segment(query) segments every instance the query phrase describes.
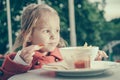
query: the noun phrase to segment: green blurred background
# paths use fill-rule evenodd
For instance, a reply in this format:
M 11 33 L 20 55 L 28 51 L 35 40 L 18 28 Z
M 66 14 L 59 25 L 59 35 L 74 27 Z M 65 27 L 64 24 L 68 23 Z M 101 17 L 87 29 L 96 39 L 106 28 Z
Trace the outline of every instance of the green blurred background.
M 120 59 L 120 45 L 119 43 L 114 46 L 111 46 L 116 43 L 115 42 L 120 40 L 120 18 L 116 18 L 111 20 L 112 21 L 106 21 L 106 19 L 104 17 L 104 12 L 105 14 L 104 7 L 107 4 L 104 4 L 105 0 L 102 1 L 104 1 L 102 4 L 98 2 L 91 3 L 87 0 L 74 0 L 75 12 L 75 21 L 77 40 L 77 46 L 85 45 L 83 44 L 86 42 L 90 45 L 99 46 L 101 50 L 105 50 L 108 55 L 110 55 L 110 59 L 108 60 L 112 60 L 112 61 Z M 55 9 L 59 14 L 61 22 L 60 24 L 61 28 L 61 36 L 68 42 L 68 46 L 70 46 L 70 34 L 69 17 L 68 0 L 42 0 L 44 3 L 49 5 Z M 13 44 L 16 37 L 17 33 L 21 26 L 20 25 L 20 17 L 22 13 L 23 8 L 31 3 L 37 3 L 37 0 L 10 0 L 11 18 L 12 26 L 12 30 Z M 8 37 L 8 30 L 7 19 L 6 4 L 6 0 L 0 0 L 0 54 L 4 54 L 9 50 Z M 99 7 L 97 6 L 102 5 L 102 9 L 97 8 Z M 109 50 L 112 49 L 112 51 Z

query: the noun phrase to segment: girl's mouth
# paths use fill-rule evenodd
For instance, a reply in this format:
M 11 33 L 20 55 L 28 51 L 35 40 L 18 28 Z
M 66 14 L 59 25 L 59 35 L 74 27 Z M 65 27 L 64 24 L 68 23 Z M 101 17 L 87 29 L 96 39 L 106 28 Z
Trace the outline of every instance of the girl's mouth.
M 53 43 L 49 43 L 47 44 L 53 45 L 57 44 L 55 42 Z
M 43 43 L 41 43 L 37 45 L 41 46 L 45 46 L 44 45 Z

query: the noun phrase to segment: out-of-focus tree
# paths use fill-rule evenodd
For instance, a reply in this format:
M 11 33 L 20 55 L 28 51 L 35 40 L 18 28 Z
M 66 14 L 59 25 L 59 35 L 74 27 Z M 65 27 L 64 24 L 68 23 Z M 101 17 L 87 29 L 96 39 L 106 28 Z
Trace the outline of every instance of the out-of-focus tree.
M 7 49 L 6 47 L 8 43 L 8 36 L 7 38 L 8 34 L 7 27 L 7 23 L 6 10 L 6 2 L 4 0 L 0 0 L 0 53 L 3 53 L 8 50 Z
M 31 3 L 36 3 L 36 1 L 34 0 L 10 0 L 10 6 L 11 16 L 12 28 L 12 32 L 13 44 L 16 37 L 17 33 L 21 26 L 20 25 L 20 18 L 22 11 L 24 7 L 25 6 Z M 7 14 L 6 9 L 7 11 L 6 6 L 6 0 L 0 0 L 0 45 L 1 45 L 0 49 L 0 53 L 3 54 L 8 51 L 8 47 L 9 49 L 8 44 L 8 31 L 7 18 Z
M 98 7 L 98 3 L 89 3 L 88 0 L 75 0 L 75 6 L 76 4 L 75 8 L 76 12 L 75 11 L 76 15 L 75 13 L 76 18 L 75 16 L 76 20 L 76 31 L 77 29 L 76 33 L 79 35 L 77 35 L 77 39 L 78 45 L 84 44 L 86 41 L 88 44 L 100 46 L 104 44 L 104 40 L 103 42 L 101 35 L 101 32 L 105 26 L 106 22 L 104 16 L 103 17 L 104 12 L 103 10 L 99 10 Z
M 114 39 L 116 40 L 120 40 L 119 33 L 120 35 L 120 18 L 116 19 L 115 19 L 111 21 L 113 24 L 114 36 L 115 36 Z

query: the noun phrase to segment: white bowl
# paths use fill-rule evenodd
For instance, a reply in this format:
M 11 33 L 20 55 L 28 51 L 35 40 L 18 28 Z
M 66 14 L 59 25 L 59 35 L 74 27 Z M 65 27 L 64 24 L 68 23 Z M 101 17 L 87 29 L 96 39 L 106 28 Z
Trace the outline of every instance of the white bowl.
M 74 55 L 82 55 L 87 54 L 85 55 L 90 55 L 90 60 L 92 60 L 93 61 L 96 57 L 99 49 L 100 48 L 96 46 L 88 47 L 78 46 L 80 47 L 71 47 L 59 48 L 61 54 L 63 58 L 63 59 L 67 59 L 70 58 L 68 59 L 73 58 Z

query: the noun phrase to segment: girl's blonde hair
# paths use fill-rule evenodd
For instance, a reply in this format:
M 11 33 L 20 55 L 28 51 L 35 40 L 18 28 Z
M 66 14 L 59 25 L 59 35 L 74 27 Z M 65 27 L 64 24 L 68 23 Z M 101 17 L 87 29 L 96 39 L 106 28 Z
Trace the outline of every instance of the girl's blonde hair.
M 38 18 L 41 17 L 40 11 L 45 11 L 43 10 L 48 11 L 54 14 L 55 14 L 59 17 L 57 12 L 52 8 L 47 5 L 43 4 L 31 4 L 27 6 L 23 12 L 23 13 L 21 17 L 21 29 L 18 36 L 17 37 L 13 47 L 13 51 L 15 51 L 21 47 L 24 47 L 31 44 L 28 43 L 28 38 L 29 38 L 33 30 L 33 26 L 34 28 L 36 21 L 37 23 Z M 60 41 L 57 47 L 62 47 L 66 46 L 66 41 L 61 38 L 60 37 Z

